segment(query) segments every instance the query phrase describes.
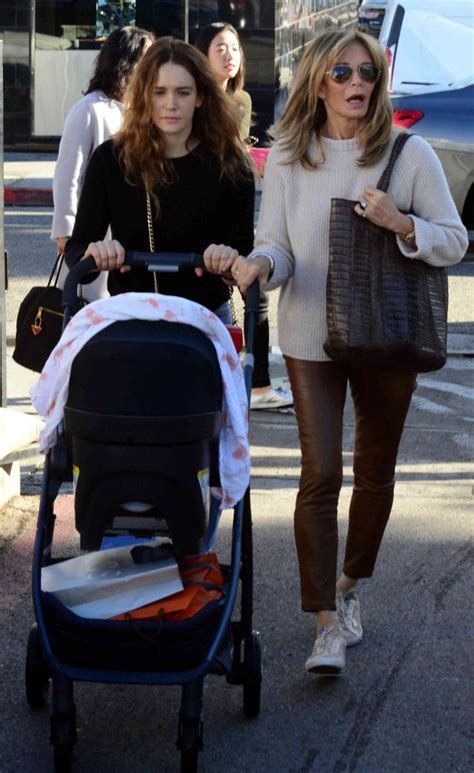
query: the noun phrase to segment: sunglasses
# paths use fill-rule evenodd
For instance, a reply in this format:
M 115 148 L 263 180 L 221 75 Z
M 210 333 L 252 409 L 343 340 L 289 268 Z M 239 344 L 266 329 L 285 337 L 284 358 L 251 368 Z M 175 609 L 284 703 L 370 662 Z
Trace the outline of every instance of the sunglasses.
M 340 84 L 345 83 L 350 80 L 353 75 L 355 69 L 356 69 L 361 79 L 371 84 L 376 83 L 380 75 L 380 70 L 372 64 L 368 63 L 359 64 L 356 68 L 348 64 L 339 64 L 335 65 L 329 70 L 325 72 L 325 75 L 329 75 L 334 82 Z

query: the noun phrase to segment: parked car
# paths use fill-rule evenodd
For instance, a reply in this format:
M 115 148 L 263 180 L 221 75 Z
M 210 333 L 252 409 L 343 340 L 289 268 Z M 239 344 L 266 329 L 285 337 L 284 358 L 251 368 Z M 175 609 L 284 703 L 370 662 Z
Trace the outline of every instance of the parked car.
M 381 29 L 388 0 L 363 0 L 359 8 L 358 17 L 358 29 L 362 32 L 378 37 Z
M 474 8 L 472 0 L 389 0 L 379 39 L 386 50 L 390 71 L 389 87 L 394 114 L 394 123 L 423 136 L 430 142 L 441 161 L 455 202 L 465 225 L 470 229 L 474 228 Z
M 472 0 L 389 0 L 379 38 L 381 44 L 385 47 L 390 71 L 389 89 L 394 93 L 414 94 L 456 88 L 474 73 L 474 5 Z
M 441 161 L 453 198 L 464 223 L 468 230 L 474 230 L 474 81 L 462 87 L 436 92 L 408 96 L 392 95 L 391 100 L 394 111 L 394 124 L 403 127 L 424 137 L 432 146 Z

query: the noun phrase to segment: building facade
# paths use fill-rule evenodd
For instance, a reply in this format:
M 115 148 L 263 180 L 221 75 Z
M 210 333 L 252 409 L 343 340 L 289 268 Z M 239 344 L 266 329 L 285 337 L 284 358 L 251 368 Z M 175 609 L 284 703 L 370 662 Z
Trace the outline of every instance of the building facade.
M 55 146 L 60 136 L 66 114 L 87 86 L 97 52 L 103 40 L 115 27 L 132 24 L 152 30 L 158 35 L 170 34 L 193 42 L 200 27 L 213 21 L 222 20 L 233 24 L 241 36 L 247 60 L 246 87 L 252 95 L 255 117 L 252 133 L 264 142 L 268 128 L 278 116 L 286 97 L 296 65 L 306 44 L 319 31 L 332 24 L 345 27 L 354 24 L 357 14 L 358 0 L 110 0 L 2 0 L 0 11 L 0 36 L 4 43 L 4 119 L 5 143 L 7 147 Z

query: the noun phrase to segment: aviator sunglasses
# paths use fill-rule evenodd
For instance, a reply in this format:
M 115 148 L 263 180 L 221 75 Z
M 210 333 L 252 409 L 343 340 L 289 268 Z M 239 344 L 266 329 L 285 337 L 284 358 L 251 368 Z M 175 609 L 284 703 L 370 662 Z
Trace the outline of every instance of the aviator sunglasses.
M 329 75 L 334 82 L 339 84 L 346 83 L 353 75 L 355 69 L 357 69 L 359 75 L 362 80 L 372 84 L 377 82 L 380 75 L 380 70 L 374 65 L 370 63 L 364 63 L 359 65 L 355 68 L 348 64 L 339 64 L 335 65 L 329 70 L 325 72 L 325 75 Z

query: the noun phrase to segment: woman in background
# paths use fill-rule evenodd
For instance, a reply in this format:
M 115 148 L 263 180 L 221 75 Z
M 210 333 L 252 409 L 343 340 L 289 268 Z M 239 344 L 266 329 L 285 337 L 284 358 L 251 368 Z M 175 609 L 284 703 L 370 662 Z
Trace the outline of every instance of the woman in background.
M 57 253 L 64 253 L 66 242 L 72 233 L 81 189 L 88 161 L 96 147 L 119 131 L 123 114 L 123 96 L 134 68 L 155 37 L 152 33 L 136 27 L 126 27 L 112 31 L 97 56 L 94 72 L 84 96 L 72 107 L 67 116 L 60 144 L 53 182 L 54 212 L 51 238 L 56 241 Z M 84 296 L 91 301 L 106 294 L 107 276 L 103 274 L 84 291 Z M 67 271 L 66 267 L 60 277 L 59 283 L 62 287 Z
M 237 106 L 240 125 L 240 136 L 243 142 L 249 136 L 252 108 L 251 96 L 243 90 L 245 74 L 245 58 L 240 39 L 236 30 L 230 23 L 216 22 L 203 27 L 199 32 L 195 42 L 196 47 L 207 57 L 212 71 L 222 89 L 230 96 Z M 280 387 L 272 387 L 269 370 L 269 342 L 268 295 L 261 289 L 254 344 L 255 366 L 252 385 L 251 408 L 264 410 L 290 407 L 293 403 L 291 394 Z

